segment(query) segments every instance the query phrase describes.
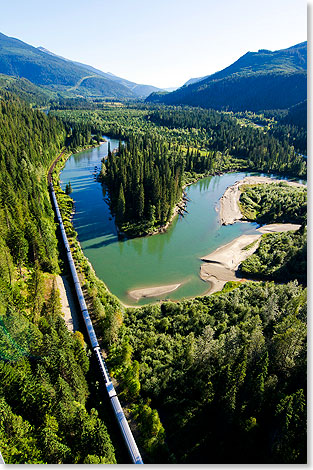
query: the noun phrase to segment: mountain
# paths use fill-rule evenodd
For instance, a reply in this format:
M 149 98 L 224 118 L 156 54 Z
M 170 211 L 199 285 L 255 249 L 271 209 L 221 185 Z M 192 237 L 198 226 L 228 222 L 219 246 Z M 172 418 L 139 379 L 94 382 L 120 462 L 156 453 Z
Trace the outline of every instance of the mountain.
M 209 77 L 209 75 L 208 75 L 204 77 L 194 78 L 189 79 L 183 86 L 187 86 L 198 82 L 204 79 Z
M 140 85 L 119 78 L 111 74 L 107 74 L 87 65 L 76 63 L 52 53 L 44 48 L 37 48 L 29 45 L 17 39 L 9 37 L 0 32 L 0 73 L 20 78 L 25 78 L 36 85 L 47 88 L 50 90 L 60 92 L 65 96 L 104 97 L 121 99 L 125 98 L 136 99 L 140 96 L 145 96 L 152 91 L 158 90 L 157 88 L 144 85 Z
M 176 105 L 183 104 L 221 110 L 225 109 L 236 111 L 250 110 L 255 111 L 270 109 L 286 109 L 306 99 L 307 95 L 307 41 L 286 49 L 271 52 L 263 49 L 256 52 L 248 52 L 228 67 L 212 75 L 198 79 L 190 79 L 186 85 L 171 93 L 164 94 L 156 93 L 149 96 L 146 101 L 153 101 Z
M 37 49 L 53 56 L 58 57 L 73 64 L 77 65 L 84 68 L 90 72 L 94 74 L 99 75 L 105 78 L 116 82 L 124 86 L 132 91 L 136 97 L 141 98 L 145 98 L 151 94 L 151 93 L 156 92 L 160 90 L 160 88 L 150 85 L 138 84 L 122 78 L 115 75 L 109 72 L 104 72 L 91 66 L 78 62 L 67 59 L 61 56 L 58 56 L 50 51 L 42 47 L 38 47 Z
M 25 101 L 31 105 L 38 106 L 46 106 L 52 102 L 50 101 L 58 101 L 57 93 L 51 91 L 42 87 L 40 87 L 32 83 L 28 80 L 24 78 L 18 78 L 11 76 L 0 74 L 0 89 L 8 91 L 18 96 Z

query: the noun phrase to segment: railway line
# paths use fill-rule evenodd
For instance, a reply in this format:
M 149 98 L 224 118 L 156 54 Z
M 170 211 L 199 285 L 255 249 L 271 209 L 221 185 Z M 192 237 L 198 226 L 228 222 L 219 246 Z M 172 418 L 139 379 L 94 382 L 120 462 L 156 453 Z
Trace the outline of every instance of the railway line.
M 76 269 L 63 223 L 52 181 L 52 172 L 56 163 L 62 157 L 63 151 L 50 167 L 48 174 L 48 183 L 54 208 L 61 232 L 61 234 L 67 257 L 77 297 L 92 349 L 97 359 L 101 374 L 104 380 L 105 387 L 114 413 L 116 417 L 123 438 L 131 459 L 134 464 L 144 464 L 132 433 L 122 408 L 115 389 L 112 382 L 107 366 L 102 356 L 96 334 L 93 327 L 81 287 L 78 275 Z

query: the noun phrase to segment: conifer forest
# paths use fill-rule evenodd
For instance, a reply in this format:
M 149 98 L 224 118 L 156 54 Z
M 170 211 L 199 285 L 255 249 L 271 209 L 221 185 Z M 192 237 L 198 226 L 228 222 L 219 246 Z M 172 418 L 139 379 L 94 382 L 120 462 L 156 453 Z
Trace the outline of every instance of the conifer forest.
M 303 44 L 275 53 L 263 49 L 237 60 L 233 75 L 209 76 L 171 92 L 135 84 L 98 70 L 25 45 L 11 44 L 12 39 L 0 34 L 0 456 L 8 464 L 126 464 L 134 461 L 115 416 L 122 416 L 137 447 L 138 462 L 149 464 L 306 464 L 307 456 L 307 156 L 306 102 L 302 94 L 304 75 Z M 235 222 L 219 223 L 220 206 L 227 190 L 238 190 Z M 224 275 L 235 254 L 220 255 L 230 244 L 245 237 L 249 239 L 231 268 L 231 278 Z M 207 230 L 200 241 L 208 252 L 197 251 L 196 233 L 204 218 L 215 236 Z M 274 85 L 265 97 L 244 95 L 248 81 L 262 94 L 272 79 Z M 182 260 L 187 271 L 177 277 L 171 259 L 174 255 Z M 195 187 L 207 208 L 200 215 L 196 213 Z M 124 298 L 120 298 L 110 278 L 117 283 L 128 282 Z M 202 263 L 214 265 L 208 283 L 201 275 Z M 263 178 L 262 182 L 239 183 L 233 175 Z M 147 256 L 143 281 L 135 283 L 141 269 L 137 261 Z M 277 90 L 289 86 L 293 90 L 285 103 Z M 195 249 L 193 263 L 181 246 Z M 189 294 L 185 285 L 196 285 L 201 293 Z M 119 400 L 121 411 L 112 408 L 112 397 Z M 101 265 L 106 267 L 110 277 L 102 276 Z M 191 236 L 182 240 L 182 226 Z M 224 105 L 229 92 L 234 99 Z

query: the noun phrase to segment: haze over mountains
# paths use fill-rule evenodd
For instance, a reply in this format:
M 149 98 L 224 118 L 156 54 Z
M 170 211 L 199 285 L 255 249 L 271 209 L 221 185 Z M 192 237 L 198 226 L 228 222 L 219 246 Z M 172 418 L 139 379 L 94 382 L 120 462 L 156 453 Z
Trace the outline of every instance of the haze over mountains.
M 305 101 L 307 97 L 307 41 L 285 49 L 276 51 L 262 50 L 255 52 L 248 52 L 231 65 L 214 74 L 198 78 L 191 78 L 182 87 L 170 92 L 148 85 L 138 84 L 79 62 L 72 61 L 57 55 L 42 47 L 33 47 L 19 40 L 0 33 L 0 74 L 5 74 L 0 79 L 0 86 L 5 84 L 8 89 L 19 88 L 22 94 L 35 94 L 43 99 L 60 96 L 64 98 L 74 98 L 79 97 L 95 99 L 99 98 L 128 99 L 141 99 L 146 98 L 146 102 L 157 102 L 173 105 L 188 105 L 223 110 L 242 111 L 246 110 L 257 111 L 271 109 L 286 109 Z M 11 77 L 19 77 L 18 83 Z
M 248 52 L 228 67 L 212 75 L 196 79 L 191 79 L 182 87 L 171 93 L 154 93 L 148 97 L 147 101 L 176 105 L 181 104 L 211 108 L 220 110 L 225 109 L 236 111 L 250 110 L 255 111 L 269 109 L 285 109 L 305 100 L 307 96 L 307 41 L 289 48 L 277 51 L 261 50 L 254 52 Z
M 37 48 L 29 45 L 17 39 L 9 37 L 0 32 L 0 73 L 11 76 L 22 77 L 27 79 L 36 85 L 47 88 L 54 91 L 62 92 L 69 96 L 100 97 L 107 97 L 120 99 L 129 98 L 137 99 L 146 97 L 154 91 L 158 91 L 159 88 L 148 85 L 141 85 L 118 77 L 110 73 L 106 73 L 84 64 L 66 59 L 55 54 L 42 47 Z

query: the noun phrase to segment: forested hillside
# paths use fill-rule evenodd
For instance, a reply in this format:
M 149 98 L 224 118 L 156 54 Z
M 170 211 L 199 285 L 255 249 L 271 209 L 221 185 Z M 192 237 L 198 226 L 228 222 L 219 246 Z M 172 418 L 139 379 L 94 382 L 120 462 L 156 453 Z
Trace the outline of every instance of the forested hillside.
M 59 92 L 63 96 L 107 97 L 120 99 L 145 97 L 150 93 L 158 88 L 138 84 L 124 80 L 111 74 L 102 72 L 90 66 L 69 60 L 49 52 L 43 48 L 36 48 L 17 39 L 9 37 L 0 32 L 0 73 L 16 77 L 22 77 L 32 82 L 33 84 L 46 87 L 50 90 Z
M 55 273 L 59 272 L 59 254 L 57 249 L 56 228 L 48 194 L 46 179 L 47 168 L 65 143 L 65 130 L 61 122 L 38 111 L 33 111 L 24 103 L 6 92 L 0 95 L 0 271 L 0 448 L 6 464 L 43 463 L 116 463 L 115 452 L 105 424 L 92 404 L 87 376 L 89 368 L 89 360 L 81 333 L 70 334 L 61 315 L 59 295 L 55 283 Z
M 148 97 L 146 101 L 159 102 L 171 105 L 185 105 L 198 106 L 220 110 L 245 111 L 245 110 L 258 111 L 268 109 L 286 109 L 306 99 L 307 77 L 306 71 L 307 63 L 307 43 L 305 42 L 286 49 L 277 51 L 261 50 L 257 52 L 249 52 L 225 69 L 181 88 L 171 93 L 166 94 L 160 93 L 154 93 Z

